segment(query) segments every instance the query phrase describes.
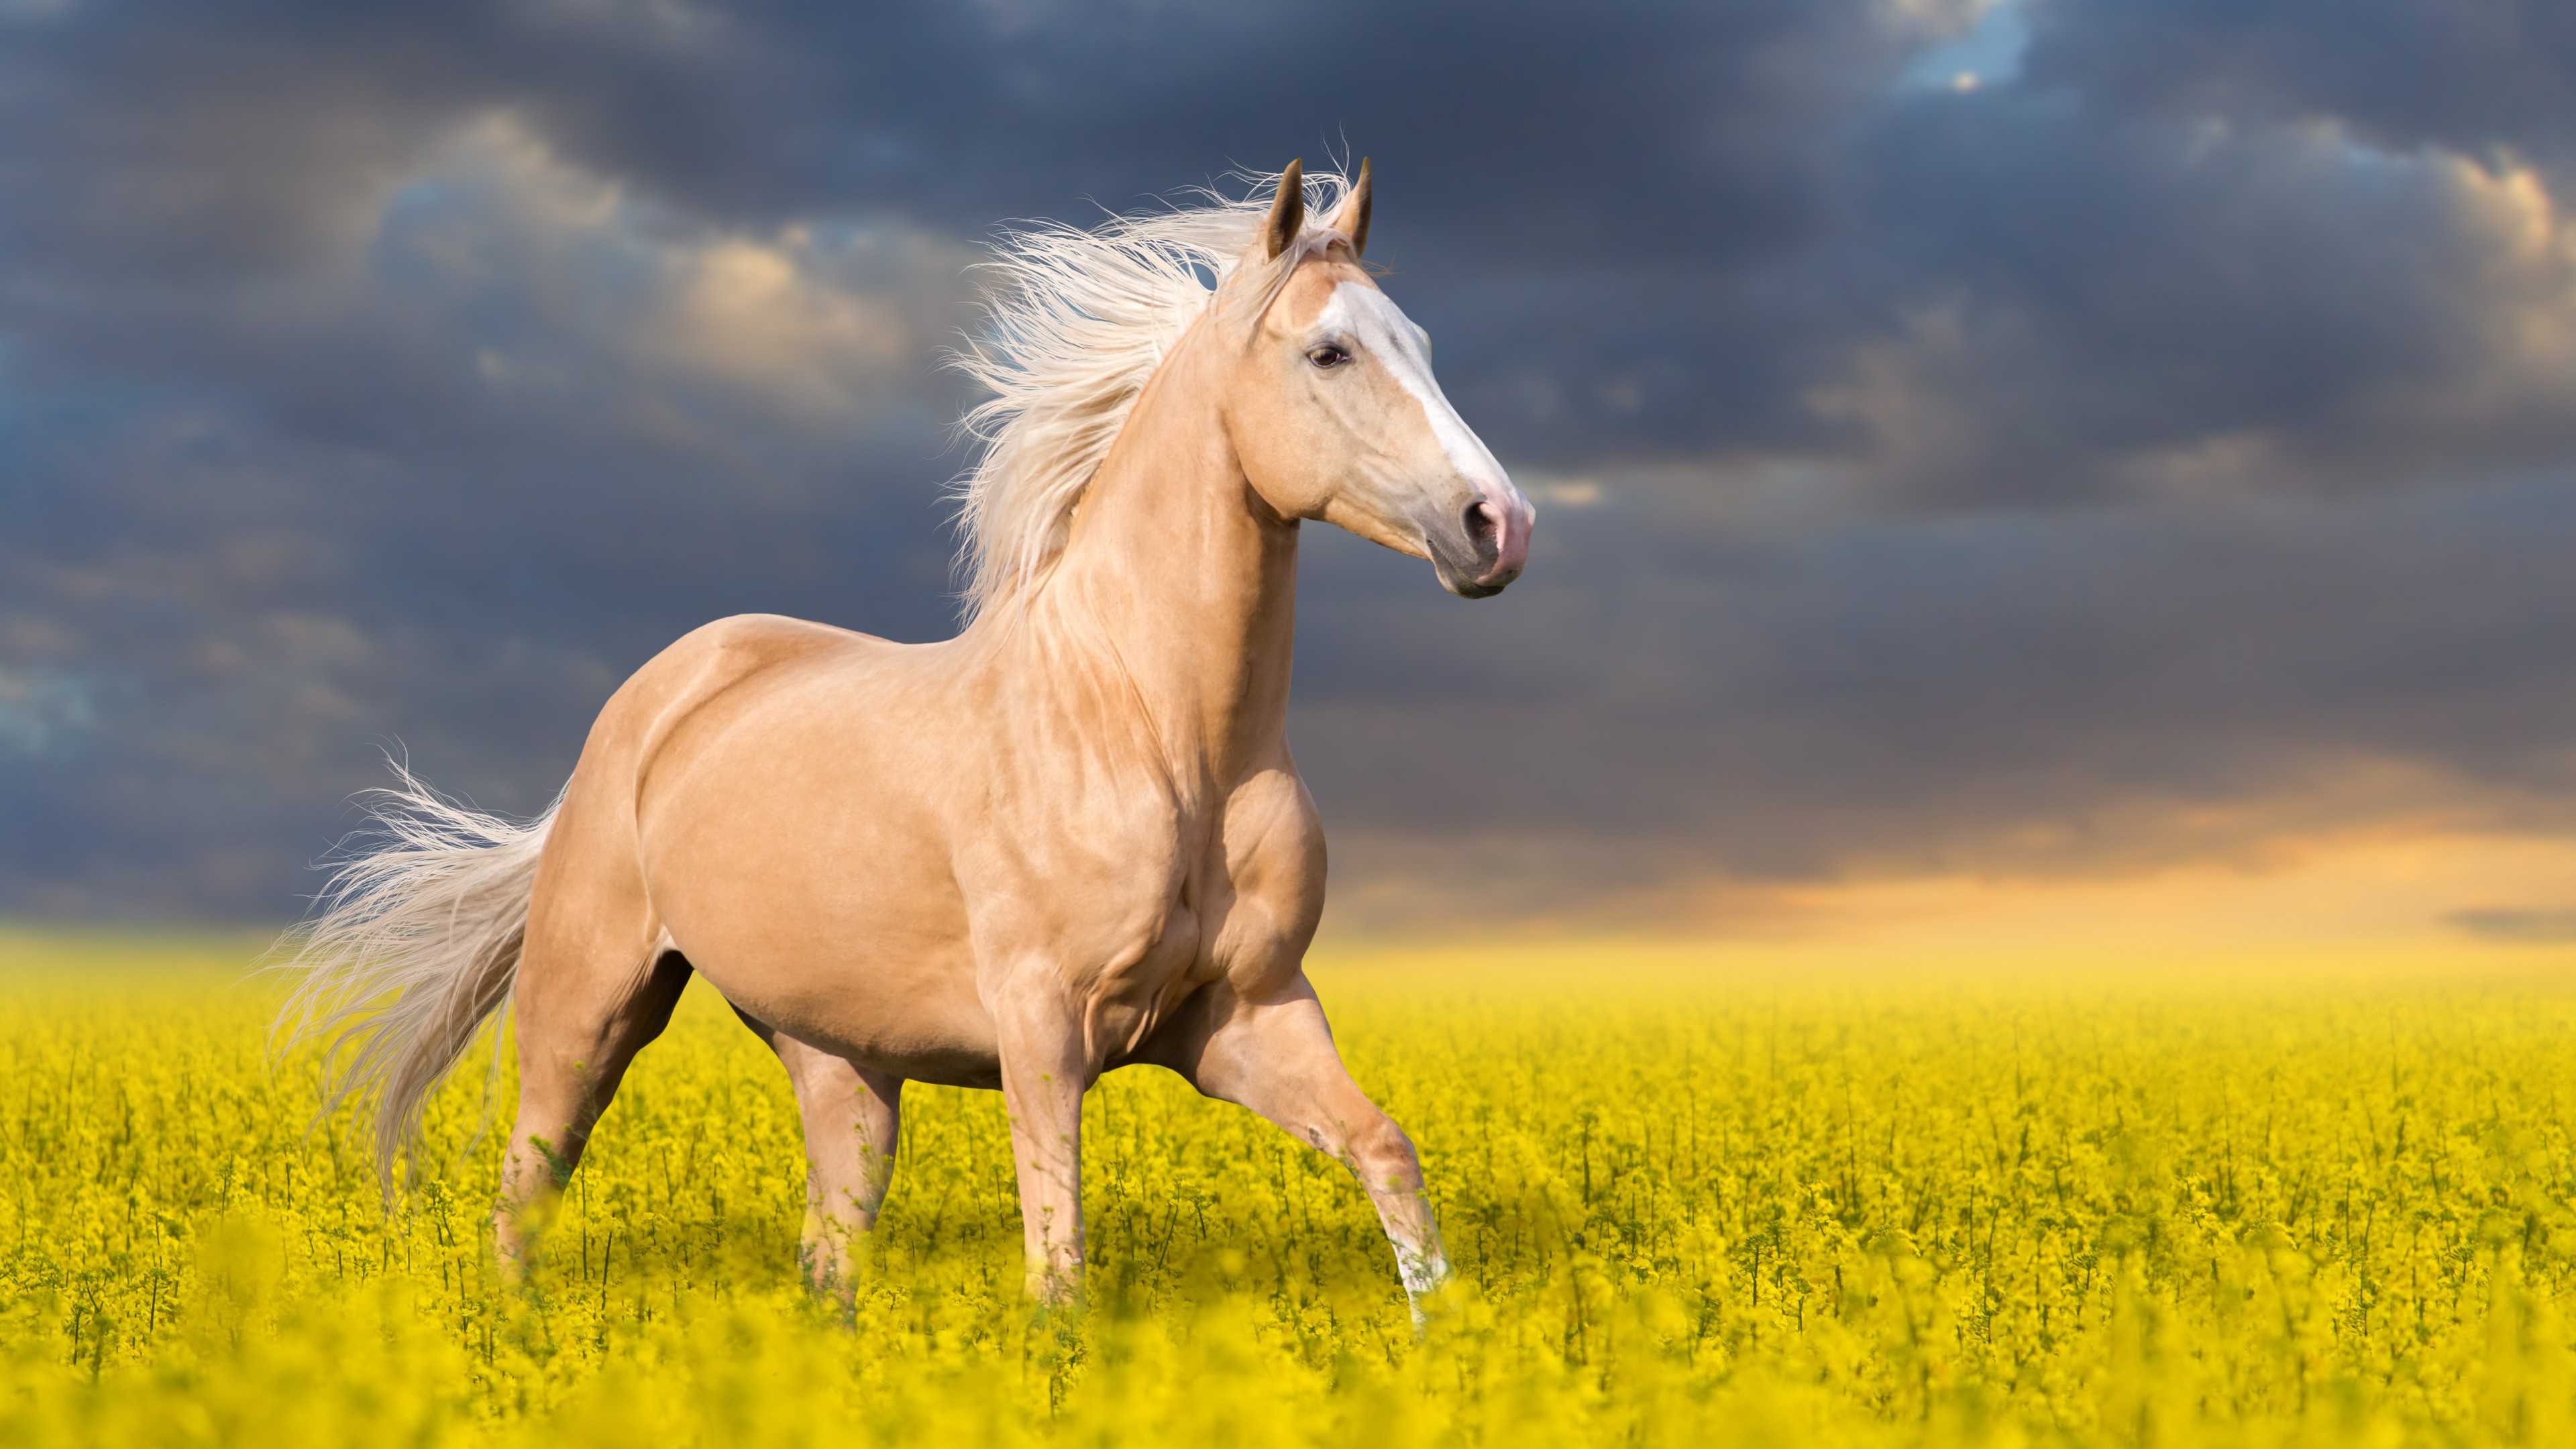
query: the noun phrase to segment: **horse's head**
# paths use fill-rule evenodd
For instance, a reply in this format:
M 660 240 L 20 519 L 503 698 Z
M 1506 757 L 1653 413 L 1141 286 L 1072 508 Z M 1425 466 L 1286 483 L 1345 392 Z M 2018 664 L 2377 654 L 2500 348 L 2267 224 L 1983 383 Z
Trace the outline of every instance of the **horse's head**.
M 1428 335 L 1409 321 L 1359 264 L 1370 222 L 1370 172 L 1364 160 L 1356 183 L 1328 221 L 1308 228 L 1301 165 L 1292 163 L 1283 177 L 1265 226 L 1236 276 L 1263 293 L 1229 401 L 1229 426 L 1247 477 L 1268 505 L 1286 517 L 1323 519 L 1395 550 L 1432 562 L 1442 587 L 1464 598 L 1491 597 L 1519 576 L 1526 562 L 1535 511 L 1445 397 L 1432 375 Z

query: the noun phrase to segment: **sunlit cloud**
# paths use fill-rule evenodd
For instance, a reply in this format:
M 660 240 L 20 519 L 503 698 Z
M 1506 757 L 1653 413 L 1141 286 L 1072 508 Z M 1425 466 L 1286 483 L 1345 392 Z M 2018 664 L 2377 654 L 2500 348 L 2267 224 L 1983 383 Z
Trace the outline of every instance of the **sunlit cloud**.
M 674 215 L 618 183 L 567 162 L 513 116 L 477 119 L 390 191 L 369 246 L 367 285 L 414 318 L 453 332 L 477 379 L 503 393 L 593 389 L 606 369 L 665 404 L 688 409 L 696 389 L 810 426 L 846 433 L 917 395 L 923 357 L 962 323 L 963 273 L 973 254 L 955 242 L 896 225 L 787 226 L 752 234 Z

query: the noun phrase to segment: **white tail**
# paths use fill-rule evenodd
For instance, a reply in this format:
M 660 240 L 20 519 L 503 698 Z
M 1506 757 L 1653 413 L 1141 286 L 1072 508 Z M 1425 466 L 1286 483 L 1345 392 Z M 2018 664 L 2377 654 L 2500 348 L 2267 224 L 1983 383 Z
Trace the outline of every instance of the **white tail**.
M 398 785 L 365 796 L 374 827 L 356 836 L 320 896 L 318 913 L 287 935 L 293 954 L 279 969 L 303 974 L 280 1010 L 274 1033 L 290 1045 L 317 1039 L 325 1044 L 325 1115 L 354 1100 L 369 1119 L 379 1178 L 390 1193 L 397 1160 L 415 1143 L 425 1099 L 467 1050 L 487 1020 L 505 1014 L 518 966 L 538 863 L 559 802 L 524 825 L 444 799 L 397 762 Z

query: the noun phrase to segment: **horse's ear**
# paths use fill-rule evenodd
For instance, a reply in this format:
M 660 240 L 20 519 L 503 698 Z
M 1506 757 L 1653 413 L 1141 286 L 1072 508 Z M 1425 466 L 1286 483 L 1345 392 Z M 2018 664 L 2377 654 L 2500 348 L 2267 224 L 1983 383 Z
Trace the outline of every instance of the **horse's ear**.
M 1358 175 L 1350 191 L 1327 225 L 1349 237 L 1354 258 L 1364 254 L 1370 224 L 1372 197 L 1370 160 L 1363 158 Z
M 1302 159 L 1291 161 L 1283 174 L 1265 229 L 1267 258 L 1275 259 L 1298 237 L 1304 221 L 1304 201 Z

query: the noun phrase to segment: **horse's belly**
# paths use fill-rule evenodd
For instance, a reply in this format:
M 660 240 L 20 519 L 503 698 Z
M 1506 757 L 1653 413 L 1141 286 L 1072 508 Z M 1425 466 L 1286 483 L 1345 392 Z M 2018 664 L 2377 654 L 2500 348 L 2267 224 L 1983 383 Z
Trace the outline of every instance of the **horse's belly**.
M 791 943 L 770 932 L 749 940 L 723 934 L 674 931 L 673 941 L 690 963 L 737 1011 L 806 1044 L 903 1078 L 954 1085 L 998 1085 L 998 1050 L 993 1026 L 974 989 L 971 963 L 932 956 L 894 957 L 861 939 L 835 938 Z

